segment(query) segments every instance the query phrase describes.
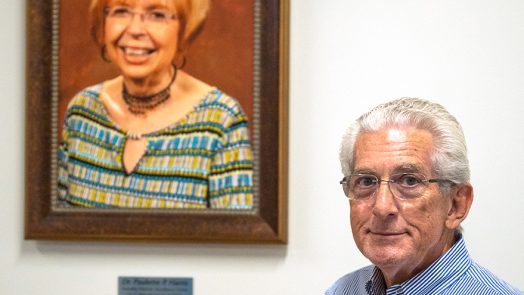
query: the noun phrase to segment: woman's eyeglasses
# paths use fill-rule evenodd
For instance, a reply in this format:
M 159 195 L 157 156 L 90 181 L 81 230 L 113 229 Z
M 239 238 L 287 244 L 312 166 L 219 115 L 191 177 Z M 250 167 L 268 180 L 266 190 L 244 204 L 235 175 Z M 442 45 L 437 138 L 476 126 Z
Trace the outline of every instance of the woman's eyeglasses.
M 177 18 L 176 15 L 165 9 L 154 9 L 146 11 L 137 11 L 133 10 L 129 7 L 125 6 L 115 6 L 106 8 L 106 16 L 113 21 L 117 22 L 124 25 L 129 25 L 132 21 L 134 16 L 138 15 L 145 26 L 151 27 L 155 27 L 167 25 L 171 20 L 175 20 Z

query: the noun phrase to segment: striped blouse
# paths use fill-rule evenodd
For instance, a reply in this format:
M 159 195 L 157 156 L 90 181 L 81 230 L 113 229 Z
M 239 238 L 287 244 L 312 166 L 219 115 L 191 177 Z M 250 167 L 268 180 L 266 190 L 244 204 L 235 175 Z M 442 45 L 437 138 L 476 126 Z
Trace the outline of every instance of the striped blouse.
M 430 295 L 489 295 L 524 294 L 500 279 L 484 268 L 480 266 L 471 259 L 466 248 L 463 238 L 460 238 L 451 249 L 438 259 L 425 270 L 403 283 L 386 288 L 381 271 L 376 267 L 371 265 L 346 275 L 338 280 L 326 291 L 325 295 L 338 295 L 361 294 L 377 295 L 381 294 Z
M 123 152 L 127 136 L 126 132 L 110 119 L 100 99 L 102 83 L 85 89 L 75 96 L 68 106 L 63 129 L 63 139 L 58 152 L 58 195 L 60 199 L 71 204 L 89 207 L 152 208 L 214 208 L 249 209 L 253 207 L 253 188 L 252 177 L 253 165 L 246 116 L 236 100 L 215 88 L 207 94 L 193 110 L 178 122 L 164 129 L 144 135 L 147 140 L 146 151 L 131 174 L 125 172 L 123 165 Z

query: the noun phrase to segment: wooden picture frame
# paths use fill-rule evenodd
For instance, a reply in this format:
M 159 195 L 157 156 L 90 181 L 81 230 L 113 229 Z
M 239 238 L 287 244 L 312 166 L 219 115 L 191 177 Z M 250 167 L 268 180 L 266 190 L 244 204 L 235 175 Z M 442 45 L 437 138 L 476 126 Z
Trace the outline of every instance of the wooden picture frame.
M 87 240 L 234 243 L 261 243 L 280 244 L 287 243 L 287 151 L 288 21 L 289 0 L 253 0 L 253 24 L 252 104 L 250 124 L 255 167 L 254 174 L 255 205 L 253 210 L 195 209 L 114 209 L 62 208 L 54 205 L 56 187 L 58 135 L 61 123 L 59 102 L 61 77 L 60 58 L 60 0 L 47 1 L 27 0 L 26 97 L 26 119 L 25 238 L 37 240 Z

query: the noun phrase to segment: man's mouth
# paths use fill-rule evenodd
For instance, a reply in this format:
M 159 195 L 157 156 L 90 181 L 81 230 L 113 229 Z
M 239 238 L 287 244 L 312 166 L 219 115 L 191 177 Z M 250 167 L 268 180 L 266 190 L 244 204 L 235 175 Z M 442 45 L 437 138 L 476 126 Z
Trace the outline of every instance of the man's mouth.
M 400 232 L 370 232 L 375 235 L 386 236 L 396 236 L 401 235 L 404 233 Z
M 404 230 L 384 230 L 378 229 L 374 230 L 368 229 L 368 233 L 373 235 L 386 237 L 391 236 L 391 237 L 395 236 L 399 236 L 408 233 Z

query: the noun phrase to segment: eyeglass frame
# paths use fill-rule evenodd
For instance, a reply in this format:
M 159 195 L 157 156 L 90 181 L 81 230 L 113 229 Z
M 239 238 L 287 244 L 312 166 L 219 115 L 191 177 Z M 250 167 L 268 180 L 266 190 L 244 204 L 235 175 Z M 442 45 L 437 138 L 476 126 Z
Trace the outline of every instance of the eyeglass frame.
M 410 198 L 406 198 L 401 196 L 397 196 L 394 191 L 391 187 L 391 184 L 399 184 L 396 181 L 400 180 L 403 176 L 407 176 L 411 175 L 418 179 L 421 183 L 425 184 L 434 183 L 451 183 L 451 187 L 452 186 L 459 184 L 449 179 L 442 179 L 438 178 L 426 179 L 426 176 L 420 173 L 409 173 L 404 172 L 400 173 L 395 173 L 390 175 L 389 179 L 382 179 L 374 174 L 362 173 L 353 174 L 345 177 L 339 182 L 342 186 L 345 195 L 348 199 L 358 201 L 363 201 L 368 200 L 375 196 L 381 185 L 384 181 L 388 184 L 388 188 L 392 195 L 396 198 L 400 200 L 414 200 L 419 198 L 424 194 L 422 193 L 415 197 Z M 377 187 L 368 196 L 360 198 L 355 198 L 350 197 L 350 191 L 349 187 L 351 176 L 369 176 L 375 179 L 373 184 Z M 397 188 L 395 191 L 399 192 Z
M 153 25 L 167 25 L 168 20 L 169 21 L 178 19 L 177 15 L 171 12 L 164 9 L 155 9 L 143 11 L 138 11 L 134 10 L 127 6 L 121 5 L 117 5 L 112 7 L 105 7 L 104 11 L 107 18 L 117 20 L 127 20 L 127 25 L 131 24 L 135 15 L 140 16 L 140 19 L 143 24 L 148 26 Z M 166 17 L 165 22 L 154 22 L 148 21 L 148 15 L 153 15 L 154 13 L 159 11 L 166 13 Z M 118 9 L 125 9 L 127 13 L 130 13 L 130 17 L 118 17 L 111 14 Z

